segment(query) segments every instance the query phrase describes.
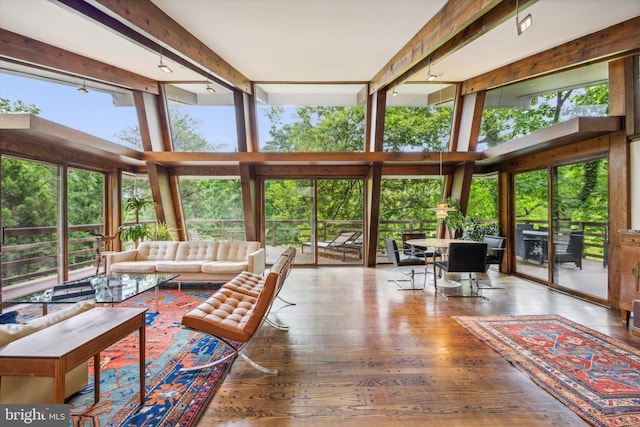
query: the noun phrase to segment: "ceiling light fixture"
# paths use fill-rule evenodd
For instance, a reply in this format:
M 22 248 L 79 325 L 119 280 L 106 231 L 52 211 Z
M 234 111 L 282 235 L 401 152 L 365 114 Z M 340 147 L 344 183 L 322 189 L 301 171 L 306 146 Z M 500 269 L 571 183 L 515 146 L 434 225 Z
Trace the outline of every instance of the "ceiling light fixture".
M 82 94 L 87 94 L 89 91 L 86 86 L 86 77 L 83 81 L 83 85 L 76 90 Z
M 446 218 L 449 212 L 457 211 L 456 209 L 443 202 L 437 204 L 435 208 L 429 208 L 429 210 L 435 210 L 436 218 L 440 220 Z M 440 151 L 439 169 L 440 178 L 444 178 L 443 174 L 443 170 L 442 151 Z
M 425 80 L 428 81 L 435 81 L 438 77 L 437 75 L 433 74 L 432 75 L 431 68 L 431 58 L 429 59 L 428 72 Z
M 206 89 L 207 91 L 208 92 L 212 94 L 216 92 L 214 88 L 212 87 L 210 82 L 208 82 L 207 85 Z
M 170 67 L 163 63 L 163 57 L 162 50 L 160 50 L 160 62 L 158 66 L 159 69 L 165 73 L 172 73 L 172 71 Z
M 532 16 L 530 13 L 521 20 L 519 20 L 519 0 L 516 0 L 516 24 L 517 34 L 520 35 L 526 31 L 532 24 Z

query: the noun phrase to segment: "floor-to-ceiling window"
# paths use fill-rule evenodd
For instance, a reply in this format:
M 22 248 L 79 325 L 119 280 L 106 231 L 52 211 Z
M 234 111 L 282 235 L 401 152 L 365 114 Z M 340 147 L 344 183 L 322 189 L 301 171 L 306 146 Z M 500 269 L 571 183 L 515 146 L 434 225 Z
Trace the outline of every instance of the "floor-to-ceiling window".
M 515 174 L 515 205 L 516 269 L 518 273 L 534 278 L 552 287 L 592 299 L 607 301 L 608 235 L 608 161 L 603 159 L 572 163 L 529 172 Z

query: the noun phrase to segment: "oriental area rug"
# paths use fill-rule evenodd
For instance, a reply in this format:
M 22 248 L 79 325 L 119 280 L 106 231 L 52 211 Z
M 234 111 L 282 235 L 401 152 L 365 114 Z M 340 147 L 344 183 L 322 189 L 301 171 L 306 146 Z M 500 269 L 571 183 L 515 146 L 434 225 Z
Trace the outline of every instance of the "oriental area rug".
M 69 400 L 72 425 L 79 427 L 154 426 L 188 427 L 193 426 L 223 380 L 231 364 L 225 363 L 206 369 L 181 373 L 180 368 L 200 365 L 224 356 L 230 351 L 224 344 L 212 337 L 182 328 L 180 324 L 182 314 L 196 306 L 210 294 L 213 289 L 192 288 L 185 290 L 183 284 L 183 291 L 162 289 L 158 292 L 159 312 L 155 313 L 155 299 L 152 291 L 133 298 L 119 306 L 148 307 L 146 322 L 146 394 L 144 406 L 139 405 L 139 380 L 138 343 L 137 333 L 132 334 L 100 353 L 101 373 L 100 400 L 94 405 L 93 368 L 90 360 L 89 381 L 87 386 Z
M 640 426 L 640 350 L 557 315 L 545 316 L 453 317 L 461 324 L 531 378 L 536 383 L 591 424 L 598 426 Z

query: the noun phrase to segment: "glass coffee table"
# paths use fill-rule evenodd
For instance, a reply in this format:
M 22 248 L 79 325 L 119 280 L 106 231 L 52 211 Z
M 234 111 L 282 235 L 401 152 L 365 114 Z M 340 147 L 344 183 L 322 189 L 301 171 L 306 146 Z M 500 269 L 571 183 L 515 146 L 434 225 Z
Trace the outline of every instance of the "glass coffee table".
M 60 284 L 48 289 L 10 300 L 4 302 L 12 304 L 41 303 L 43 308 L 43 315 L 47 313 L 48 304 L 58 304 L 73 303 L 93 299 L 100 304 L 117 304 L 154 288 L 156 308 L 158 312 L 158 304 L 157 291 L 160 286 L 178 277 L 178 274 L 114 274 L 102 274 Z

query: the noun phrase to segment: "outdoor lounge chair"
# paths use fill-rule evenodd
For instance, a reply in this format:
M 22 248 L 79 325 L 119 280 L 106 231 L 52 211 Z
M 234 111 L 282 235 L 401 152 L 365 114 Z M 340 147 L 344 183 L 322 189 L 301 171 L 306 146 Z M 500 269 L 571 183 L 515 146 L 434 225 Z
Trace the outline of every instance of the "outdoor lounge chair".
M 317 242 L 316 245 L 319 249 L 342 251 L 342 261 L 344 262 L 346 259 L 346 251 L 350 249 L 348 246 L 345 246 L 349 241 L 354 239 L 355 232 L 343 232 L 330 241 Z M 301 252 L 304 253 L 304 247 L 306 246 L 311 247 L 313 243 L 309 242 L 304 242 L 301 246 Z

